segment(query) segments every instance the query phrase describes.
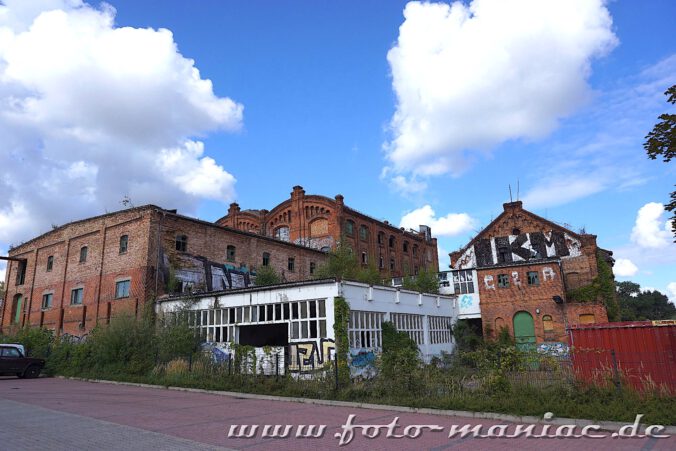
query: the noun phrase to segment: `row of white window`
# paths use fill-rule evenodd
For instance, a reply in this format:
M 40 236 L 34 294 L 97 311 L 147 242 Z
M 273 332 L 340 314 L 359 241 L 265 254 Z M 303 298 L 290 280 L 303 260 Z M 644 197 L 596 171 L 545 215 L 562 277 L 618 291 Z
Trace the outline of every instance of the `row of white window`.
M 384 320 L 384 313 L 380 312 L 351 311 L 348 329 L 348 336 L 351 348 L 382 348 L 382 324 Z M 425 316 L 416 314 L 390 313 L 390 320 L 398 331 L 406 332 L 419 346 L 425 343 L 423 322 Z M 452 337 L 450 328 L 451 318 L 440 316 L 428 316 L 428 323 L 431 344 L 452 343 Z

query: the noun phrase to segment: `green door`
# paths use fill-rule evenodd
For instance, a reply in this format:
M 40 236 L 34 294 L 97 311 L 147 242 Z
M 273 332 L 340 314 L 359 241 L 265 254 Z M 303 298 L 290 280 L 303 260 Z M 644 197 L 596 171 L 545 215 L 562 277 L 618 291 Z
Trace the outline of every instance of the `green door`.
M 18 294 L 15 296 L 14 305 L 14 312 L 13 310 L 14 317 L 12 318 L 13 322 L 13 324 L 19 324 L 21 318 L 22 304 L 22 295 Z
M 516 313 L 513 319 L 514 335 L 517 348 L 521 350 L 528 351 L 535 350 L 536 344 L 534 323 L 532 315 L 524 310 Z

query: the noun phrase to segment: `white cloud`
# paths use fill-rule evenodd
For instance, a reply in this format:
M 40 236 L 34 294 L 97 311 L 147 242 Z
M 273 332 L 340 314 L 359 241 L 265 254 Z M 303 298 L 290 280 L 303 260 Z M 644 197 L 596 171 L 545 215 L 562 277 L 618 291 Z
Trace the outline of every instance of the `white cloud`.
M 606 55 L 619 42 L 611 30 L 612 20 L 602 0 L 475 0 L 468 5 L 457 2 L 452 4 L 409 2 L 404 11 L 405 22 L 400 27 L 398 41 L 388 54 L 397 101 L 397 108 L 391 122 L 393 138 L 385 147 L 395 172 L 411 172 L 419 175 L 458 174 L 466 168 L 471 151 L 485 151 L 504 141 L 521 138 L 534 139 L 545 136 L 557 126 L 558 121 L 578 108 L 589 96 L 588 80 L 592 59 Z
M 631 260 L 622 258 L 618 258 L 615 263 L 613 270 L 614 274 L 619 277 L 629 277 L 633 276 L 638 272 L 638 268 Z
M 437 218 L 435 212 L 429 204 L 407 213 L 402 218 L 400 222 L 400 227 L 403 227 L 418 230 L 419 225 L 427 225 L 431 227 L 433 236 L 453 236 L 461 234 L 471 230 L 474 226 L 476 221 L 465 213 L 451 213 L 445 216 Z
M 662 219 L 665 211 L 663 204 L 655 202 L 649 202 L 639 209 L 634 226 L 632 230 L 631 239 L 637 245 L 644 248 L 663 248 L 671 245 L 671 221 Z
M 114 26 L 115 10 L 104 3 L 97 9 L 78 0 L 8 1 L 0 9 L 0 189 L 4 194 L 0 200 L 0 242 L 17 242 L 43 231 L 51 224 L 119 208 L 121 199 L 128 195 L 136 205 L 151 203 L 191 211 L 202 198 L 229 201 L 234 198 L 235 178 L 213 159 L 204 155 L 204 145 L 193 138 L 213 130 L 235 131 L 241 127 L 243 107 L 229 98 L 215 96 L 211 81 L 202 78 L 193 61 L 180 54 L 171 31 Z
M 523 198 L 524 205 L 528 208 L 533 208 L 550 207 L 567 203 L 572 201 L 601 191 L 606 187 L 603 178 L 598 177 L 593 179 L 585 178 L 581 178 L 577 179 L 571 178 L 548 180 L 543 184 L 529 190 Z
M 676 282 L 669 282 L 666 288 L 667 295 L 670 301 L 674 304 L 676 304 Z

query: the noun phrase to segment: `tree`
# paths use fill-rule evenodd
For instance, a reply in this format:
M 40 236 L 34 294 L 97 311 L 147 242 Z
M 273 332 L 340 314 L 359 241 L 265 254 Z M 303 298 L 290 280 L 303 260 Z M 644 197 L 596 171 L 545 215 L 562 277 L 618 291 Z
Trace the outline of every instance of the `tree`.
M 264 286 L 273 285 L 281 283 L 281 278 L 277 272 L 270 265 L 264 266 L 257 270 L 255 282 L 256 286 Z
M 0 301 L 4 298 L 5 288 L 5 283 L 4 281 L 0 281 Z
M 639 284 L 628 281 L 617 283 L 618 300 L 619 298 L 621 321 L 628 321 L 676 319 L 676 307 L 669 301 L 667 296 L 656 290 L 646 291 L 642 291 Z
M 426 268 L 422 268 L 415 277 L 409 276 L 404 277 L 402 284 L 405 289 L 427 293 L 439 293 L 439 284 L 437 274 L 433 271 L 431 271 Z
M 359 270 L 359 264 L 355 255 L 350 246 L 342 238 L 335 249 L 330 252 L 327 262 L 317 268 L 316 277 L 320 279 L 324 278 L 355 279 Z
M 670 162 L 676 155 L 676 114 L 668 114 L 666 113 L 659 116 L 660 121 L 656 124 L 651 132 L 646 136 L 646 140 L 643 145 L 647 153 L 649 158 L 654 160 L 661 156 L 665 163 Z M 672 220 L 672 231 L 676 240 L 676 190 L 670 194 L 670 202 L 666 205 L 665 209 L 673 213 Z M 672 104 L 676 104 L 676 85 L 672 85 L 664 94 L 668 97 L 668 101 Z

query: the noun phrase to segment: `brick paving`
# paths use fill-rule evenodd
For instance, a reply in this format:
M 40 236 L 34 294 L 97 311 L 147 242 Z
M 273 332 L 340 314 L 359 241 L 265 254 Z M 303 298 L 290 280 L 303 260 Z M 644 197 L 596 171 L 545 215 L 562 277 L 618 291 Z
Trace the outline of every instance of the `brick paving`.
M 34 380 L 2 379 L 0 385 L 0 449 L 213 449 L 217 447 L 247 450 L 297 450 L 338 449 L 338 440 L 333 436 L 351 413 L 356 415 L 355 423 L 386 425 L 399 416 L 399 435 L 407 425 L 437 425 L 445 427 L 443 432 L 426 431 L 417 439 L 388 439 L 383 434 L 375 439 L 364 438 L 358 432 L 351 444 L 341 449 L 389 450 L 394 449 L 462 450 L 477 449 L 486 450 L 501 449 L 538 450 L 545 447 L 554 449 L 635 450 L 676 450 L 676 437 L 631 439 L 610 438 L 600 439 L 523 439 L 447 438 L 449 427 L 454 424 L 482 425 L 486 428 L 508 422 L 347 407 L 324 406 L 292 402 L 252 399 L 211 394 L 44 378 Z M 254 438 L 228 438 L 228 431 L 232 425 L 257 425 L 261 428 L 265 425 L 328 425 L 322 438 L 305 439 L 299 438 L 274 439 L 261 437 L 259 432 Z

